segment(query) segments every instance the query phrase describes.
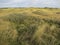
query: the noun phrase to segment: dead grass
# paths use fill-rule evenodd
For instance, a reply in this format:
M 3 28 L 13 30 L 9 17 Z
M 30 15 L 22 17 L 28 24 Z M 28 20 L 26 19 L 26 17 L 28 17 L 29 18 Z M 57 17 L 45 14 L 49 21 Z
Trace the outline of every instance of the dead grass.
M 56 12 L 60 12 L 60 9 L 52 9 L 46 8 L 48 9 L 40 8 L 23 8 L 21 9 L 17 8 L 13 9 L 15 8 L 9 8 L 7 9 L 0 9 L 0 45 L 60 45 L 60 22 L 59 18 L 60 20 L 60 15 L 56 14 Z M 41 11 L 37 13 L 39 13 L 39 15 L 34 12 L 37 11 Z M 32 13 L 33 12 L 35 13 Z

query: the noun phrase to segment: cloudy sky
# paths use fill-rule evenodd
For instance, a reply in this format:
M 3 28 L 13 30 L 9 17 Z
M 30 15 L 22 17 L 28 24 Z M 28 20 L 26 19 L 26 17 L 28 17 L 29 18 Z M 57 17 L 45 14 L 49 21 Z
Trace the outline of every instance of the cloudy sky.
M 60 0 L 0 0 L 0 7 L 56 7 L 60 8 Z

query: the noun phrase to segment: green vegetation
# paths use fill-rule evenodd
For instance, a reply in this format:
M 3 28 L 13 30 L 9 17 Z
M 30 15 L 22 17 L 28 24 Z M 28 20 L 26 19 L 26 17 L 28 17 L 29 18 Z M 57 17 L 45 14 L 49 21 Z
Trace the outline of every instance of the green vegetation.
M 13 9 L 7 8 L 9 9 L 0 9 L 1 10 L 3 11 L 0 11 L 0 16 L 1 14 L 0 19 L 0 45 L 60 45 L 60 23 L 59 16 L 55 16 L 58 15 L 55 13 L 59 12 L 59 9 L 52 9 L 50 10 L 49 8 L 45 9 L 37 8 L 28 8 L 24 9 L 26 8 L 21 9 L 17 8 L 16 9 L 12 8 Z

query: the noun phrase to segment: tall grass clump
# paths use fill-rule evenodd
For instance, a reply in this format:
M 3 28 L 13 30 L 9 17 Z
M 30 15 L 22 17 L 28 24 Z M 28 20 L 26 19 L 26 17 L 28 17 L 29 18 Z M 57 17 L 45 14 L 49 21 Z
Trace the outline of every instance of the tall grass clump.
M 39 10 L 31 12 L 38 15 L 42 15 L 47 16 L 47 13 L 43 11 Z
M 0 25 L 1 24 L 0 26 L 0 44 L 2 45 L 60 45 L 60 35 L 59 37 L 60 33 L 60 26 L 55 20 L 43 19 L 38 18 L 40 17 L 29 16 L 26 14 L 10 14 L 10 15 L 2 17 L 0 18 L 4 21 L 1 21 Z M 1 27 L 5 27 L 3 28 L 1 28 Z M 4 22 L 4 23 L 3 24 L 3 22 Z M 4 44 L 4 43 L 5 43 L 6 44 Z
M 13 28 L 10 22 L 2 20 L 1 18 L 0 21 L 0 45 L 13 45 L 15 44 L 17 39 L 18 35 L 17 31 Z M 13 43 L 14 44 L 12 44 L 12 43 Z

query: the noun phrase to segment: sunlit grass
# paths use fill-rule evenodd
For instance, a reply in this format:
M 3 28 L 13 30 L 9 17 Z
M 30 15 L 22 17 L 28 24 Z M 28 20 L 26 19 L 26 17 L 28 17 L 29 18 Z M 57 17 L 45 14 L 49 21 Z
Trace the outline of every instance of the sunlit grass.
M 6 9 L 0 9 L 0 45 L 60 45 L 60 19 L 59 21 L 60 17 L 60 14 L 56 14 L 56 12 L 60 12 L 60 9 L 45 8 L 20 8 L 22 9 L 18 8 L 10 8 Z

